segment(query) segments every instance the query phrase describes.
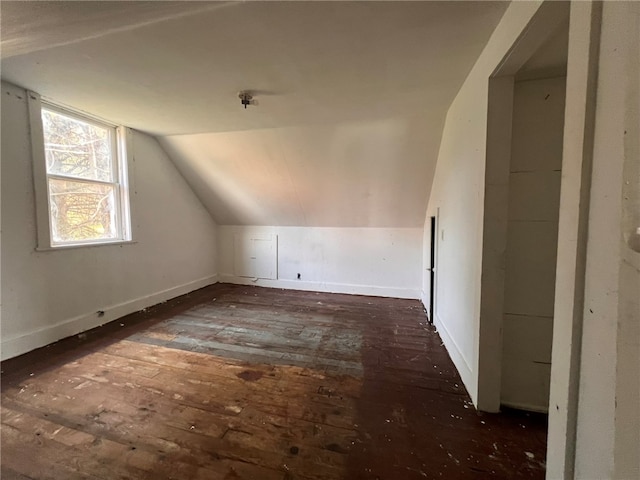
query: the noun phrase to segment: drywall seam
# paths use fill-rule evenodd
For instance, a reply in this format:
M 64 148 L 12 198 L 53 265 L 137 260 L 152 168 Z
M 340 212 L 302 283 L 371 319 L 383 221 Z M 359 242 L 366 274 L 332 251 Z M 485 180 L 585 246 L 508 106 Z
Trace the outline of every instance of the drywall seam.
M 470 388 L 473 384 L 473 372 L 468 362 L 462 353 L 460 349 L 442 321 L 436 312 L 434 315 L 434 324 L 436 327 L 437 331 L 445 346 L 447 351 L 451 357 L 455 367 L 460 375 L 463 382 L 474 402 L 477 400 L 473 397 L 477 393 L 475 389 Z
M 30 332 L 2 340 L 1 347 L 1 359 L 5 360 L 14 357 L 59 340 L 99 326 L 129 314 L 218 282 L 217 275 L 212 275 L 151 294 L 140 297 L 118 304 L 106 307 L 100 311 L 105 313 L 100 316 L 95 312 L 85 314 L 68 319 L 53 325 L 34 330 Z
M 192 10 L 182 11 L 165 14 L 159 17 L 130 23 L 126 23 L 110 28 L 102 28 L 91 34 L 80 35 L 70 39 L 54 41 L 43 45 L 33 46 L 33 42 L 23 42 L 20 44 L 16 42 L 11 42 L 10 47 L 3 48 L 3 59 L 61 47 L 87 41 L 95 40 L 107 36 L 127 32 L 161 23 L 169 22 L 190 16 L 201 15 L 207 12 L 227 7 L 233 5 L 233 2 L 217 2 L 213 4 L 201 6 Z
M 219 274 L 219 282 L 246 285 L 253 285 L 270 288 L 277 288 L 307 291 L 314 291 L 326 293 L 337 293 L 384 297 L 410 299 L 420 299 L 420 290 L 416 289 L 392 287 L 384 287 L 368 285 L 350 284 L 326 282 L 315 282 L 291 280 L 283 280 L 253 279 L 226 274 Z

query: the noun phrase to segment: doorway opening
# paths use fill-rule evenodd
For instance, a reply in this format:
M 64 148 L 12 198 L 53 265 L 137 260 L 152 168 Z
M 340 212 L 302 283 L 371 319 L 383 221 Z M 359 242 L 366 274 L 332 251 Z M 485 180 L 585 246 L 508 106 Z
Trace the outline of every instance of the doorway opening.
M 541 412 L 548 412 L 551 369 L 556 262 L 562 161 L 569 22 L 567 5 L 552 5 L 556 10 L 554 27 L 541 31 L 529 30 L 530 37 L 516 45 L 489 83 L 487 158 L 485 181 L 485 212 L 483 222 L 483 243 L 479 359 L 478 408 L 487 411 L 499 411 L 502 406 Z
M 514 76 L 512 123 L 511 154 L 509 165 L 502 342 L 501 405 L 527 410 L 548 412 L 555 291 L 555 281 L 563 142 L 566 77 L 566 49 L 568 38 L 568 29 L 560 29 Z M 565 59 L 560 56 L 564 51 Z
M 429 305 L 428 320 L 432 325 L 434 322 L 435 282 L 436 264 L 435 266 L 436 254 L 436 243 L 437 239 L 436 228 L 436 217 L 431 215 L 430 220 L 430 261 L 428 269 L 429 275 Z

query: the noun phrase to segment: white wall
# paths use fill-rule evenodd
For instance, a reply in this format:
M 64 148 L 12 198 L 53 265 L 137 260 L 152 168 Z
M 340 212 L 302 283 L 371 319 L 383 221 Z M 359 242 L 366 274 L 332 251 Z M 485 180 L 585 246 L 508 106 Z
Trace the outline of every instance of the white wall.
M 487 128 L 488 90 L 489 78 L 540 7 L 541 2 L 513 2 L 509 7 L 449 109 L 444 129 L 426 218 L 436 215 L 439 208 L 438 251 L 436 281 L 435 324 L 474 402 L 478 402 L 478 369 L 480 300 L 485 168 Z M 424 252 L 429 250 L 429 233 L 428 221 L 424 233 Z M 423 285 L 428 285 L 427 267 L 426 262 L 423 267 Z M 425 253 L 425 262 L 429 259 Z
M 553 357 L 547 464 L 547 479 L 638 478 L 640 451 L 640 393 L 638 367 L 640 356 L 639 322 L 640 261 L 632 246 L 640 250 L 636 230 L 640 225 L 638 172 L 639 92 L 640 4 L 633 2 L 572 2 L 568 62 L 555 303 L 554 308 Z M 480 333 L 480 307 L 482 273 L 483 209 L 495 210 L 491 197 L 485 198 L 485 167 L 487 147 L 488 79 L 510 55 L 513 45 L 522 46 L 527 35 L 520 35 L 527 24 L 534 16 L 541 4 L 513 2 L 448 111 L 427 216 L 440 214 L 436 310 L 435 323 L 471 395 L 478 405 Z M 590 133 L 593 94 L 597 82 L 598 101 L 595 122 L 595 137 Z M 600 7 L 604 9 L 601 46 L 598 34 Z M 592 45 L 600 48 L 600 60 L 593 54 Z M 428 227 L 424 230 L 425 252 L 428 245 Z M 593 150 L 593 186 L 589 149 Z M 561 2 L 549 2 L 550 9 Z
M 304 226 L 333 227 L 420 228 L 422 224 L 433 173 L 444 116 L 435 119 L 421 115 L 405 116 L 317 125 L 301 125 L 275 128 L 161 137 L 161 143 L 215 220 L 219 225 Z M 246 111 L 249 118 L 261 111 Z
M 557 77 L 516 82 L 514 86 L 512 139 L 508 199 L 508 215 L 505 271 L 501 404 L 536 411 L 548 411 L 553 323 L 554 296 L 560 189 L 566 77 Z
M 8 358 L 107 322 L 129 313 L 215 282 L 216 264 L 216 225 L 155 140 L 144 134 L 133 131 L 133 176 L 131 180 L 134 244 L 88 247 L 51 251 L 36 251 L 36 226 L 28 118 L 25 91 L 13 85 L 2 83 L 2 252 L 2 359 Z M 97 310 L 105 311 L 104 316 L 98 317 Z
M 585 282 L 584 318 L 582 335 L 575 468 L 576 478 L 636 479 L 640 477 L 640 2 L 603 2 L 593 153 L 593 170 L 591 187 Z
M 218 249 L 220 281 L 305 290 L 410 298 L 419 298 L 420 286 L 420 269 L 422 262 L 422 228 L 352 228 L 219 226 Z M 234 235 L 262 235 L 277 234 L 278 254 L 278 280 L 260 280 L 254 281 L 234 276 Z M 296 279 L 299 272 L 302 279 Z

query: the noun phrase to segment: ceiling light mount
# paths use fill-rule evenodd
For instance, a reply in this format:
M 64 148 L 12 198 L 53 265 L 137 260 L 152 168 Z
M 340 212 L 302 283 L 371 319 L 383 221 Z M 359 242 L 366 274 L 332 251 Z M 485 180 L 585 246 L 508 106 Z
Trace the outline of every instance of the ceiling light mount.
M 248 91 L 240 91 L 238 95 L 241 101 L 241 103 L 244 107 L 246 109 L 248 105 L 255 105 L 255 102 L 254 102 L 252 93 Z

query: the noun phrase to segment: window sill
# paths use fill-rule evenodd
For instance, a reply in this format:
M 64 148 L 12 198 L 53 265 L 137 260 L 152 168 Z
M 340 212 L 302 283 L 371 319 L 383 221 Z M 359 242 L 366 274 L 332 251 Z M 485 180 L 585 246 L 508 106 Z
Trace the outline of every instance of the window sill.
M 139 243 L 134 240 L 129 240 L 125 241 L 119 240 L 111 242 L 89 243 L 81 244 L 66 245 L 54 246 L 36 247 L 34 251 L 41 252 L 46 252 L 67 250 L 83 248 L 92 248 L 99 247 L 116 246 L 131 245 Z

